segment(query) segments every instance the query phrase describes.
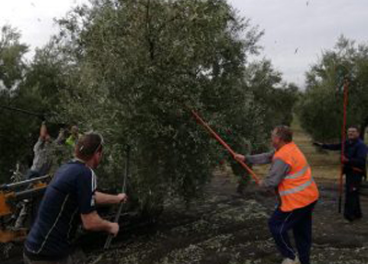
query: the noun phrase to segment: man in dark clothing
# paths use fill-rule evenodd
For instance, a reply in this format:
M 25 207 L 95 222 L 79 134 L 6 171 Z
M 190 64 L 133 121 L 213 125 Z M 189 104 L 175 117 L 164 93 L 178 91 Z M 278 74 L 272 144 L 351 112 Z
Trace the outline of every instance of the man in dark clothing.
M 345 197 L 344 216 L 347 220 L 351 222 L 362 217 L 362 214 L 360 204 L 359 192 L 362 178 L 366 176 L 366 164 L 367 148 L 363 141 L 359 137 L 360 133 L 358 128 L 354 126 L 350 126 L 348 130 L 348 139 L 345 143 L 344 150 L 344 154 L 341 161 L 343 164 L 343 172 L 345 175 L 346 180 L 345 189 Z M 337 151 L 342 149 L 340 148 L 342 147 L 341 143 L 337 144 L 326 144 L 315 142 L 314 144 L 324 149 Z
M 111 195 L 102 193 L 97 191 L 97 183 L 96 176 L 93 170 L 99 165 L 102 157 L 103 140 L 99 134 L 94 133 L 90 133 L 81 137 L 75 148 L 75 159 L 59 168 L 52 181 L 47 188 L 46 192 L 40 206 L 36 220 L 26 240 L 24 250 L 24 260 L 26 264 L 49 263 L 74 264 L 72 249 L 73 238 L 79 225 L 82 224 L 86 230 L 103 231 L 116 235 L 119 230 L 119 225 L 102 219 L 96 212 L 96 204 L 119 203 L 127 200 L 126 194 Z

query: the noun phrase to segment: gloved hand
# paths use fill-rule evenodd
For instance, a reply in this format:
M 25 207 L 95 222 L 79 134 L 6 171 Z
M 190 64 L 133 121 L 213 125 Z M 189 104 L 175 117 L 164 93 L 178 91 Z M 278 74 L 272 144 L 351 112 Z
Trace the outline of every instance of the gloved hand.
M 318 147 L 322 147 L 323 143 L 319 142 L 315 142 L 317 141 L 313 142 L 313 145 Z

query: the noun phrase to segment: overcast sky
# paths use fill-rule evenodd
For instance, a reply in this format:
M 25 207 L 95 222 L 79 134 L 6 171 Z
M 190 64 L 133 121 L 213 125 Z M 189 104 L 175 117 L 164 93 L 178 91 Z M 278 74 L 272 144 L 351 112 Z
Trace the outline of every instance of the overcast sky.
M 228 0 L 239 11 L 240 15 L 251 19 L 253 25 L 257 25 L 266 32 L 260 43 L 264 48 L 262 55 L 271 60 L 276 69 L 282 72 L 285 80 L 303 86 L 304 82 L 304 74 L 311 64 L 315 63 L 323 50 L 332 48 L 341 34 L 358 42 L 368 44 L 368 0 Z M 53 18 L 63 16 L 72 6 L 87 2 L 87 0 L 62 0 L 58 1 L 46 0 L 0 0 L 0 26 L 8 23 L 22 32 L 22 41 L 30 45 L 32 50 L 36 47 L 43 46 L 57 29 L 54 25 Z

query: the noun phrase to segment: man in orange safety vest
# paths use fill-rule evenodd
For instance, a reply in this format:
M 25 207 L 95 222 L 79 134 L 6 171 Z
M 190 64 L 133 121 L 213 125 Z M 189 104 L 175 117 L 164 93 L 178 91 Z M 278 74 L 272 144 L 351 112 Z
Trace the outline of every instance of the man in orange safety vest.
M 260 182 L 260 186 L 270 189 L 275 189 L 280 201 L 275 211 L 269 220 L 269 227 L 278 249 L 284 258 L 282 264 L 309 264 L 312 233 L 312 212 L 319 196 L 318 188 L 312 176 L 310 167 L 305 157 L 298 147 L 292 140 L 292 132 L 290 128 L 286 126 L 278 126 L 272 131 L 271 138 L 272 144 L 275 150 L 271 152 L 255 155 L 244 156 L 240 154 L 235 155 L 237 159 L 253 164 L 272 164 L 268 175 Z M 291 245 L 288 234 L 289 229 L 293 231 L 297 253 Z

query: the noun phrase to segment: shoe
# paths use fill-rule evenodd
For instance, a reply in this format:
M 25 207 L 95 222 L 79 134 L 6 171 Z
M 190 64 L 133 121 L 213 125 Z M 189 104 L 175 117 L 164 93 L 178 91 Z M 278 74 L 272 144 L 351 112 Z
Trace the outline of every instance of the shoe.
M 283 260 L 281 264 L 294 264 L 294 260 L 290 259 L 291 258 L 287 258 Z
M 294 260 L 293 260 L 289 258 L 284 259 L 281 264 L 300 264 L 300 262 L 297 256 L 296 256 Z

